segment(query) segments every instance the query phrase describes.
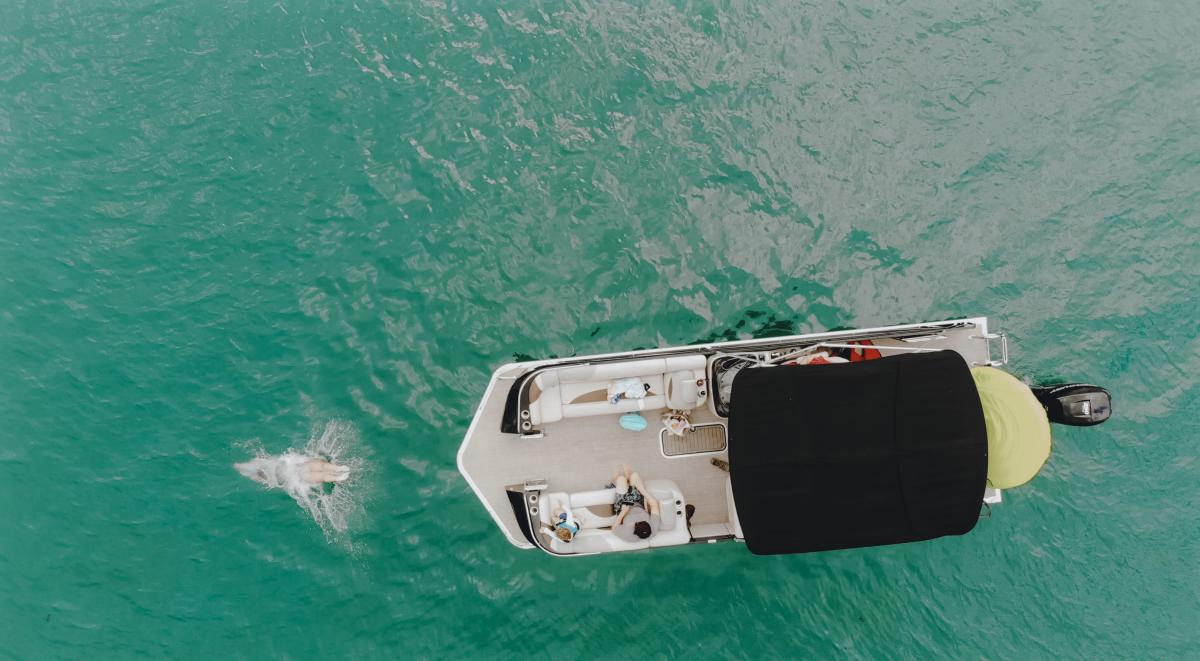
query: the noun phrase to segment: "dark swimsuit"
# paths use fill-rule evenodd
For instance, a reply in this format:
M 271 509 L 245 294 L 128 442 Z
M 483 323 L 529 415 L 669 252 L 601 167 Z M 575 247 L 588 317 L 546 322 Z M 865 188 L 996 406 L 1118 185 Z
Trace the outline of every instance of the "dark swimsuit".
M 625 493 L 618 494 L 613 505 L 613 514 L 619 514 L 623 506 L 627 505 L 641 507 L 645 510 L 645 497 L 634 487 L 630 485 Z M 604 488 L 615 488 L 615 484 L 610 483 Z

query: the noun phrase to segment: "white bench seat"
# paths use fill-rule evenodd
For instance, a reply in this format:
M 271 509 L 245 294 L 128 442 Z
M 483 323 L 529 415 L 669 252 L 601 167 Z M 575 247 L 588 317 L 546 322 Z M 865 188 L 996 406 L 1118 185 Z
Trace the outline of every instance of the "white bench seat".
M 533 379 L 538 392 L 529 406 L 530 420 L 535 426 L 564 419 L 665 409 L 690 410 L 704 404 L 707 399 L 706 359 L 702 354 L 553 368 L 542 372 Z M 608 388 L 615 380 L 638 377 L 647 389 L 644 398 L 624 398 L 613 404 L 608 399 Z
M 541 524 L 541 532 L 549 536 L 551 550 L 557 553 L 572 554 L 633 550 L 687 544 L 691 539 L 686 520 L 686 502 L 677 485 L 671 480 L 647 480 L 647 496 L 658 500 L 661 510 L 661 524 L 659 530 L 647 540 L 625 541 L 610 530 L 615 517 L 611 515 L 602 516 L 590 511 L 587 507 L 611 507 L 616 497 L 616 488 L 571 493 L 553 492 L 543 494 L 538 514 Z M 572 511 L 582 527 L 571 542 L 564 542 L 551 533 L 551 523 L 554 510 L 568 501 Z

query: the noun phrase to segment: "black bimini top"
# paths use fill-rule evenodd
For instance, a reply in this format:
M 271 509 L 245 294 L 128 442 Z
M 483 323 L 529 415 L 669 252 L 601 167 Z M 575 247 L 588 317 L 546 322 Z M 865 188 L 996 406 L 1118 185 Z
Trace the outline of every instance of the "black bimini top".
M 730 400 L 729 461 L 735 503 L 747 546 L 755 554 L 800 553 L 918 541 L 970 532 L 978 520 L 987 474 L 987 438 L 981 404 L 968 366 L 959 354 L 949 351 L 900 355 L 855 363 L 743 369 L 734 378 Z

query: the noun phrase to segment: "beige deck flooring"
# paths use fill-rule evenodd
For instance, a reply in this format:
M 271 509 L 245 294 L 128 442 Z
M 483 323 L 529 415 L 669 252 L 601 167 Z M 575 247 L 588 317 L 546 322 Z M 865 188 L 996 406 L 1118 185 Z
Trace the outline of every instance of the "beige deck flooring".
M 542 465 L 546 467 L 551 489 L 569 492 L 599 488 L 609 481 L 615 468 L 627 462 L 644 480 L 669 479 L 677 483 L 687 502 L 696 506 L 693 524 L 716 523 L 728 520 L 725 498 L 725 481 L 729 474 L 711 465 L 711 457 L 727 458 L 727 454 L 664 458 L 660 449 L 661 411 L 643 412 L 649 424 L 645 431 L 631 432 L 620 427 L 617 415 L 565 420 L 545 426 L 546 438 L 534 442 L 541 443 Z M 707 410 L 702 409 L 692 414 L 695 422 L 716 420 Z

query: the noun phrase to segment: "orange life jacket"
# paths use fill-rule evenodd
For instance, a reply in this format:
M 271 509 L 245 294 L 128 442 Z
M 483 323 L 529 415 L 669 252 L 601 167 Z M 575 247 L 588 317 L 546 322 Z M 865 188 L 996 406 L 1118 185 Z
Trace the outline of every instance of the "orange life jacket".
M 882 356 L 879 350 L 872 348 L 864 348 L 862 349 L 852 349 L 850 352 L 850 362 L 859 362 L 881 358 Z M 856 344 L 865 347 L 873 347 L 873 343 L 869 340 L 852 341 L 850 344 Z

